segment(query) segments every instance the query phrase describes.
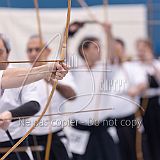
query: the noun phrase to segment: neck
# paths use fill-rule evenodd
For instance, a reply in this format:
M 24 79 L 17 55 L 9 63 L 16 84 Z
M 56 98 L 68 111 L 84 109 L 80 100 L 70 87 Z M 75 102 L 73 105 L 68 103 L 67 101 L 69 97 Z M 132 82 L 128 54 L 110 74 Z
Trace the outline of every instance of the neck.
M 89 60 L 86 64 L 87 67 L 92 68 L 95 66 L 95 62 L 89 62 Z
M 0 64 L 0 70 L 6 70 L 9 64 L 7 63 L 3 64 Z
M 147 63 L 148 64 L 152 63 L 154 57 L 152 55 L 151 57 L 147 57 L 141 58 L 141 60 L 143 63 Z

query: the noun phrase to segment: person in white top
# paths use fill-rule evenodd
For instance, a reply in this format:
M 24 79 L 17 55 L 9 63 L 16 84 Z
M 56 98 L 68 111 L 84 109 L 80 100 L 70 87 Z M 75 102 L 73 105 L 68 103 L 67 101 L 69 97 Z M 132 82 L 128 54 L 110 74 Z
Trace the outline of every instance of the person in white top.
M 37 126 L 32 132 L 30 137 L 29 138 L 29 144 L 32 145 L 40 145 L 44 146 L 45 150 L 41 152 L 33 152 L 34 159 L 37 160 L 41 159 L 44 160 L 47 155 L 47 150 L 50 150 L 49 151 L 48 159 L 51 160 L 55 159 L 58 160 L 69 160 L 71 155 L 69 155 L 67 148 L 67 140 L 63 131 L 63 123 L 67 120 L 61 115 L 55 115 L 47 117 L 44 116 L 40 122 L 42 125 Z M 53 99 L 51 100 L 50 107 L 47 112 L 46 114 L 50 114 L 63 113 L 64 109 L 63 101 L 67 100 L 71 100 L 75 99 L 76 94 L 75 89 L 75 85 L 71 73 L 68 73 L 68 74 L 62 81 L 58 83 L 56 91 L 55 91 Z M 53 84 L 55 82 L 52 80 L 48 81 L 44 79 L 39 81 L 35 83 L 37 86 L 37 94 L 40 98 L 41 111 L 36 114 L 41 114 L 47 100 Z M 39 36 L 35 35 L 30 37 L 28 42 L 27 45 L 27 55 L 29 59 L 32 63 L 36 57 L 37 57 L 39 48 L 41 48 L 41 40 Z M 46 48 L 43 53 L 42 58 L 43 56 L 43 60 L 47 60 L 51 53 L 49 52 L 51 52 L 50 48 Z M 37 119 L 31 117 L 30 121 L 33 122 Z M 35 66 L 39 66 L 43 64 L 40 63 L 36 63 Z M 48 148 L 48 145 L 52 145 Z
M 8 64 L 6 63 L 0 63 L 1 70 L 0 73 L 0 94 L 1 96 L 4 91 L 4 89 L 14 88 L 21 87 L 22 84 L 24 80 L 30 69 L 24 68 L 7 68 Z M 25 85 L 29 84 L 44 78 L 48 79 L 48 76 L 49 78 L 52 72 L 52 77 L 53 78 L 61 80 L 67 74 L 68 70 L 67 66 L 64 64 L 55 63 L 53 64 L 47 64 L 42 66 L 36 67 L 33 68 L 31 72 L 26 81 Z M 10 46 L 8 41 L 4 35 L 2 34 L 0 34 L 0 57 L 3 61 L 4 58 L 4 61 L 7 60 L 10 52 Z M 13 116 L 9 113 L 4 113 L 3 116 L 1 112 L 1 120 L 4 119 L 4 120 L 0 122 L 0 129 L 3 125 L 4 127 L 6 122 L 8 124 L 5 120 L 6 119 L 11 119 L 12 117 Z M 40 72 L 42 74 L 36 74 Z
M 6 114 L 11 114 L 11 117 L 32 116 L 37 113 L 40 109 L 40 105 L 38 101 L 39 97 L 37 96 L 36 87 L 34 84 L 29 84 L 31 85 L 26 85 L 23 89 L 21 94 L 18 93 L 20 93 L 20 89 L 18 88 L 9 89 L 5 90 L 1 98 L 0 99 L 0 118 Z M 14 121 L 12 121 L 7 129 L 12 137 L 13 138 L 15 144 L 27 131 L 27 129 L 23 122 L 23 119 L 18 119 Z M 12 145 L 3 127 L 3 129 L 0 129 L 0 148 L 7 147 L 11 147 Z M 21 152 L 20 151 L 19 156 L 22 158 L 20 159 L 28 160 L 30 159 L 28 155 L 27 155 L 25 151 Z M 8 157 L 10 159 L 17 159 L 16 155 L 13 151 Z M 20 146 L 28 146 L 27 141 L 26 139 Z M 2 155 L 4 154 L 0 153 L 0 157 L 4 156 Z M 32 114 L 29 114 L 29 112 L 32 112 Z M 18 111 L 17 109 L 19 108 L 20 110 Z M 6 124 L 5 127 L 6 129 Z
M 135 121 L 135 115 L 136 111 L 140 108 L 138 97 L 139 96 L 144 92 L 147 87 L 147 81 L 146 74 L 139 64 L 135 62 L 133 62 L 127 61 L 127 56 L 125 50 L 125 43 L 120 39 L 114 39 L 113 44 L 114 53 L 113 51 L 112 54 L 111 64 L 107 67 L 111 70 L 111 72 L 107 72 L 107 80 L 108 82 L 109 80 L 107 93 L 111 95 L 106 98 L 106 101 L 107 105 L 111 106 L 115 109 L 112 112 L 111 118 L 114 120 L 118 135 L 119 141 L 118 145 L 120 150 L 121 159 L 126 160 L 136 160 L 136 125 L 132 125 L 133 121 L 134 122 L 138 123 L 140 121 Z
M 146 72 L 147 73 L 148 83 L 149 85 L 147 90 L 141 99 L 141 104 L 144 109 L 145 109 L 145 113 L 143 113 L 143 124 L 144 126 L 142 146 L 143 146 L 143 152 L 144 160 L 159 160 L 160 158 L 160 105 L 159 101 L 160 95 L 160 61 L 155 59 L 154 60 L 154 55 L 152 45 L 150 41 L 146 39 L 138 39 L 136 43 L 137 54 L 139 59 L 140 59 L 140 64 Z
M 3 147 L 10 147 L 13 145 L 8 136 L 6 133 L 6 131 L 10 134 L 15 144 L 27 131 L 26 127 L 21 124 L 21 120 L 18 119 L 12 120 L 11 121 L 12 117 L 31 116 L 38 112 L 40 109 L 40 105 L 38 102 L 38 98 L 36 92 L 36 87 L 34 84 L 30 84 L 25 86 L 22 91 L 20 95 L 20 92 L 21 88 L 16 88 L 8 89 L 4 90 L 3 94 L 0 98 L 0 120 L 1 118 L 0 125 L 0 148 L 3 149 Z M 0 57 L 0 61 L 8 61 L 8 57 L 10 53 L 10 49 L 6 48 L 7 52 L 3 52 Z M 30 159 L 26 152 L 25 151 L 18 154 L 19 157 L 25 159 L 23 160 L 28 160 Z M 0 64 L 0 69 L 7 70 L 5 69 L 12 68 L 12 66 L 6 63 L 4 64 Z M 11 153 L 8 157 L 10 159 L 17 159 L 17 155 L 15 153 Z M 20 146 L 24 146 L 28 145 L 25 143 L 28 141 L 24 141 Z M 6 123 L 1 120 L 6 119 L 4 118 L 8 119 Z M 0 157 L 2 157 L 4 153 L 0 153 Z M 4 39 L 4 44 L 7 42 Z M 6 45 L 4 45 L 4 46 L 8 46 Z
M 5 70 L 2 68 L 0 72 L 0 88 L 1 90 L 10 88 L 14 88 L 21 87 L 21 85 L 23 82 L 26 75 L 29 71 L 29 69 L 25 68 L 10 68 Z M 53 78 L 61 79 L 65 76 L 67 72 L 66 71 L 67 67 L 66 66 L 64 70 L 64 67 L 58 63 L 53 63 L 55 64 L 49 64 L 33 68 L 31 72 L 31 73 L 26 81 L 25 85 L 29 84 L 44 78 L 48 78 L 49 77 L 51 72 L 55 73 L 52 75 L 56 77 Z M 10 52 L 10 48 L 9 44 L 5 38 L 3 34 L 0 34 L 0 56 L 6 58 L 8 57 L 8 54 L 5 54 Z M 55 70 L 57 69 L 57 71 L 56 71 L 58 76 L 56 76 Z M 41 72 L 41 74 L 35 74 L 39 72 Z M 48 73 L 45 72 L 47 71 Z M 5 56 L 7 57 L 4 57 Z
M 0 147 L 10 147 L 20 138 L 24 135 L 26 131 L 26 127 L 21 125 L 20 121 L 15 122 L 11 122 L 14 117 L 32 116 L 33 115 L 37 112 L 39 111 L 40 107 L 37 96 L 36 87 L 36 86 L 32 85 L 34 84 L 25 86 L 23 89 L 19 88 L 16 89 L 11 87 L 20 87 L 25 78 L 25 74 L 27 74 L 29 70 L 30 69 L 19 69 L 11 68 L 11 66 L 8 67 L 8 63 L 0 63 L 0 70 L 5 70 L 3 74 L 2 80 L 1 83 L 1 88 L 4 89 L 0 99 Z M 35 75 L 29 76 L 28 80 L 27 80 L 26 84 L 39 80 L 43 78 L 47 78 L 53 73 L 52 78 L 61 79 L 66 75 L 68 69 L 64 64 L 64 66 L 57 63 L 54 68 L 53 65 L 45 65 L 41 67 L 37 67 L 33 69 L 32 73 L 43 72 L 49 71 L 50 72 L 46 74 L 42 73 L 40 77 Z M 3 35 L 0 34 L 0 61 L 8 61 L 8 59 L 10 51 L 10 47 L 8 42 Z M 19 153 L 19 157 L 23 158 L 28 160 L 29 158 L 27 154 L 22 152 L 23 153 Z M 15 153 L 11 153 L 8 158 L 11 159 L 16 159 L 17 155 Z M 10 140 L 6 133 L 9 133 L 14 141 L 15 142 L 10 142 Z M 58 70 L 53 72 L 53 68 Z M 26 145 L 25 142 L 20 145 Z M 4 154 L 0 154 L 0 158 L 2 155 Z M 19 76 L 23 74 L 24 76 Z M 17 120 L 19 119 L 15 119 L 13 121 Z M 39 75 L 41 74 L 36 74 Z M 8 89 L 11 88 L 13 89 Z
M 101 56 L 100 42 L 99 39 L 93 36 L 89 36 L 82 39 L 78 47 L 78 57 L 82 62 L 76 68 L 75 66 L 76 72 L 72 72 L 75 79 L 76 84 L 78 84 L 77 89 L 77 97 L 74 101 L 69 103 L 71 110 L 76 112 L 83 111 L 83 113 L 75 114 L 71 116 L 72 121 L 74 122 L 72 127 L 67 128 L 66 132 L 68 137 L 70 141 L 70 147 L 73 154 L 74 159 L 80 160 L 81 159 L 86 160 L 90 159 L 95 160 L 101 159 L 102 160 L 118 160 L 117 153 L 114 142 L 108 131 L 108 128 L 106 118 L 110 116 L 110 111 L 94 111 L 100 109 L 108 109 L 112 107 L 106 105 L 107 102 L 103 103 L 101 100 L 105 95 L 101 93 L 101 85 L 103 84 L 103 80 L 102 76 L 105 71 L 103 70 L 103 66 L 100 62 Z M 75 32 L 79 31 L 82 25 L 83 24 L 77 22 L 70 25 L 71 32 L 71 38 L 74 32 L 74 36 L 76 36 Z

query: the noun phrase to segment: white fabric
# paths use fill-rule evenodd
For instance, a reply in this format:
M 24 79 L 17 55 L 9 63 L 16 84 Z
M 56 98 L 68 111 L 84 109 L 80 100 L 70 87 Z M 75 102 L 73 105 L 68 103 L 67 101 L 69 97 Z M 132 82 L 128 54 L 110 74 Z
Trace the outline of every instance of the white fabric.
M 135 87 L 138 85 L 143 84 L 147 84 L 147 80 L 146 73 L 141 67 L 138 63 L 132 62 L 126 62 L 121 66 L 117 66 L 117 68 L 112 72 L 115 72 L 115 76 L 114 74 L 113 79 L 115 81 L 123 80 L 125 82 L 123 87 L 120 88 L 122 89 L 115 90 L 117 91 L 111 89 L 110 92 L 110 93 L 114 95 L 108 97 L 106 100 L 106 103 L 114 108 L 114 110 L 112 110 L 112 116 L 117 118 L 117 117 L 121 118 L 122 117 L 128 116 L 135 113 L 139 106 L 138 106 L 139 104 L 138 97 L 132 98 L 128 96 L 127 92 L 131 87 Z M 109 77 L 109 73 L 108 76 L 106 77 Z
M 112 84 L 116 83 L 116 86 L 112 85 L 109 89 L 105 86 L 101 86 L 102 82 L 101 82 L 99 78 L 102 73 L 100 72 L 96 72 L 101 70 L 99 65 L 95 66 L 92 70 L 92 73 L 91 73 L 87 71 L 86 72 L 79 70 L 79 72 L 75 72 L 74 75 L 76 84 L 78 84 L 78 92 L 77 96 L 78 96 L 76 100 L 72 102 L 70 102 L 70 104 L 72 111 L 89 110 L 102 109 L 113 108 L 113 110 L 105 111 L 94 112 L 82 113 L 72 115 L 72 119 L 78 120 L 81 123 L 92 125 L 91 124 L 97 123 L 97 120 L 102 121 L 108 117 L 120 117 L 127 116 L 134 113 L 137 109 L 139 107 L 135 105 L 139 103 L 138 102 L 137 97 L 133 99 L 127 95 L 127 92 L 130 87 L 133 87 L 142 83 L 147 83 L 146 75 L 144 70 L 140 68 L 139 64 L 133 63 L 124 63 L 122 68 L 121 66 L 115 67 L 116 68 L 111 67 L 107 69 L 112 71 L 107 73 L 107 79 L 105 84 L 109 81 L 113 80 Z M 99 100 L 98 98 L 99 94 L 101 95 Z M 101 87 L 100 90 L 97 89 Z M 110 82 L 109 85 L 111 84 Z
M 151 64 L 144 63 L 140 62 L 139 63 L 144 70 L 149 74 L 152 75 L 157 74 L 156 70 L 158 70 L 160 73 L 160 60 L 153 60 Z
M 3 94 L 3 95 L 0 99 L 0 111 L 1 113 L 5 111 L 14 109 L 27 102 L 32 101 L 38 101 L 39 98 L 37 97 L 36 86 L 33 84 L 31 84 L 24 87 L 20 96 L 19 98 L 20 88 L 12 89 L 6 89 Z M 12 122 L 9 127 L 9 132 L 10 132 L 13 139 L 21 138 L 26 132 L 27 131 L 26 126 L 21 123 L 23 121 L 19 120 L 21 121 Z M 0 142 L 4 142 L 9 140 L 4 130 L 0 129 Z
M 156 89 L 147 89 L 146 93 L 145 91 L 145 96 L 149 97 L 160 96 L 160 88 Z
M 100 121 L 106 118 L 110 115 L 110 111 L 106 111 L 92 112 L 90 110 L 111 108 L 107 104 L 102 102 L 103 97 L 105 100 L 106 95 L 105 94 L 101 94 L 102 76 L 103 70 L 103 66 L 97 63 L 92 69 L 91 71 L 86 68 L 87 67 L 80 68 L 73 74 L 77 85 L 77 97 L 73 102 L 69 102 L 67 105 L 71 107 L 67 107 L 67 111 L 89 111 L 91 112 L 84 113 L 80 113 L 71 115 L 71 119 L 74 119 L 79 121 L 82 123 L 88 124 L 95 123 L 97 119 L 99 121 Z
M 62 115 L 55 115 L 53 116 L 47 117 L 49 116 L 44 116 L 39 124 L 39 125 L 36 126 L 32 133 L 34 135 L 44 135 L 49 133 L 50 132 L 55 132 L 63 128 L 63 123 L 67 122 L 67 119 Z M 36 114 L 39 115 L 40 115 L 44 109 L 45 106 L 49 95 L 52 87 L 49 83 L 48 85 L 45 80 L 41 80 L 37 82 L 36 81 L 37 89 L 37 93 L 40 98 L 41 109 L 39 113 Z M 56 90 L 51 101 L 49 110 L 48 110 L 46 114 L 50 114 L 63 113 L 65 105 L 65 102 L 63 105 L 63 103 L 66 99 Z M 76 90 L 76 89 L 73 78 L 71 74 L 72 73 L 68 73 L 65 78 L 61 81 L 58 82 L 61 84 L 66 85 L 70 87 L 74 90 Z M 31 124 L 31 125 L 35 122 L 36 118 L 30 118 Z
M 89 141 L 90 133 L 91 132 L 87 131 L 78 130 L 72 127 L 68 127 L 65 133 L 66 133 L 67 136 L 69 140 L 69 146 L 68 146 L 70 150 L 74 153 L 82 155 L 85 153 L 88 142 Z

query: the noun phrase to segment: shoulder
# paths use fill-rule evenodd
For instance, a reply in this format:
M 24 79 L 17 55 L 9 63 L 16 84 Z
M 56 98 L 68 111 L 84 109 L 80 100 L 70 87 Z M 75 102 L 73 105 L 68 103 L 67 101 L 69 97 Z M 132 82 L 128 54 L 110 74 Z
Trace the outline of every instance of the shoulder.
M 160 60 L 154 60 L 153 63 L 156 67 L 160 68 Z
M 145 82 L 147 81 L 146 76 L 146 74 L 147 76 L 146 71 L 141 63 L 137 62 L 126 62 L 123 67 L 124 67 L 124 69 L 127 73 L 132 81 L 134 81 L 138 83 L 139 82 Z
M 141 63 L 139 62 L 125 62 L 123 65 L 124 69 L 131 71 L 129 72 L 138 71 L 143 71 L 144 69 Z

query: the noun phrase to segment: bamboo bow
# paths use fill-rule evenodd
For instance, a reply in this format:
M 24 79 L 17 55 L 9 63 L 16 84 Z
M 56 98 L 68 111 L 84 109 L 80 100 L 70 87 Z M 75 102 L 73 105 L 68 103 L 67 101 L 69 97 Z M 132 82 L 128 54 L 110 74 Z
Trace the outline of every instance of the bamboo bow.
M 37 119 L 33 125 L 25 135 L 10 149 L 0 160 L 3 160 L 12 152 L 27 138 L 36 126 L 40 121 L 45 114 L 48 109 L 50 103 L 55 90 L 58 83 L 58 81 L 56 81 L 53 86 L 50 94 L 45 107 L 42 113 L 38 119 Z M 69 25 L 70 21 L 71 9 L 71 0 L 68 0 L 68 11 L 66 25 L 64 36 L 63 42 L 61 48 L 61 54 L 60 56 L 63 61 L 64 61 L 66 50 L 68 35 Z

